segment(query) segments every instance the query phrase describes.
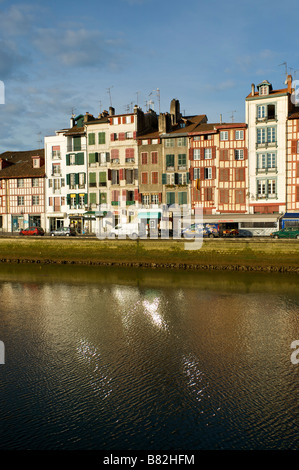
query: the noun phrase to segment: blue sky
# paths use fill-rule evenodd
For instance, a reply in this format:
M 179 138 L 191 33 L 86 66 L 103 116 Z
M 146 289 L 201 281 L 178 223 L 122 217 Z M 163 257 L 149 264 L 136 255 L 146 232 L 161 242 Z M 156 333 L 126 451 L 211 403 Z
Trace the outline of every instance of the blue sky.
M 245 97 L 250 93 L 251 83 L 257 84 L 266 78 L 277 88 L 284 88 L 285 67 L 282 63 L 287 62 L 287 70 L 299 79 L 299 45 L 298 26 L 299 6 L 296 0 L 289 0 L 285 8 L 279 1 L 265 2 L 254 0 L 250 2 L 212 0 L 208 2 L 193 0 L 186 2 L 174 0 L 90 0 L 86 2 L 74 0 L 28 1 L 0 0 L 0 79 L 5 85 L 5 104 L 0 104 L 0 151 L 33 149 L 40 147 L 44 136 L 53 134 L 56 129 L 68 127 L 72 108 L 75 114 L 89 112 L 97 116 L 100 111 L 110 107 L 109 87 L 113 106 L 119 114 L 137 103 L 145 110 L 147 101 L 153 99 L 153 109 L 159 111 L 156 89 L 160 90 L 160 112 L 168 112 L 171 99 L 179 98 L 183 114 L 207 114 L 209 122 L 218 122 L 221 113 L 224 121 L 242 122 L 245 118 Z

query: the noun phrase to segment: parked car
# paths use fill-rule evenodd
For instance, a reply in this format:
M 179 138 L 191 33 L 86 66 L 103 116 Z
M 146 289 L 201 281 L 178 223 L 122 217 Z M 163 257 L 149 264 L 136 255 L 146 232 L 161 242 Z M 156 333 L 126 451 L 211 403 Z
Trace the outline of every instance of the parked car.
M 184 238 L 188 238 L 207 237 L 211 238 L 215 237 L 219 237 L 218 226 L 215 224 L 205 224 L 193 223 L 195 224 L 191 224 L 188 228 L 183 229 L 181 233 Z
M 243 229 L 239 229 L 238 237 L 249 238 L 249 237 L 253 237 L 253 235 L 251 231 Z
M 109 238 L 115 238 L 115 236 L 121 236 L 121 238 L 124 238 L 124 236 L 128 236 L 133 239 L 135 239 L 139 237 L 147 235 L 148 231 L 147 229 L 142 229 L 142 227 L 137 223 L 120 223 L 113 228 L 112 228 L 109 234 Z
M 43 236 L 45 232 L 44 231 L 41 227 L 29 227 L 25 229 L 21 229 L 19 233 L 21 235 L 31 235 L 36 236 L 38 235 Z
M 274 232 L 270 235 L 271 237 L 276 239 L 281 238 L 290 238 L 299 239 L 299 228 L 297 227 L 287 227 L 285 228 Z
M 76 234 L 76 232 L 74 230 L 67 227 L 61 227 L 55 230 L 52 230 L 50 233 L 51 236 L 75 236 Z

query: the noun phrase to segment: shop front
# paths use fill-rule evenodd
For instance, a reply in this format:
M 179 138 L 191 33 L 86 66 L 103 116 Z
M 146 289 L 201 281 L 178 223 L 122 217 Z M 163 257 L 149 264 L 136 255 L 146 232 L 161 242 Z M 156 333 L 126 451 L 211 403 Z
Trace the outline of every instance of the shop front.
M 281 228 L 283 229 L 287 227 L 298 227 L 299 229 L 299 213 L 285 213 L 281 220 Z

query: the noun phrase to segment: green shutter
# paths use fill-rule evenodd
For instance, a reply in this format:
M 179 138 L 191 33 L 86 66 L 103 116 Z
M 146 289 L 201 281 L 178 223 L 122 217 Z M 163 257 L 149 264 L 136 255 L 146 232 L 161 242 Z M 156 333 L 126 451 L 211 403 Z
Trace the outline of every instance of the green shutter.
M 75 201 L 76 201 L 76 205 L 78 205 L 80 201 L 79 194 L 76 194 Z
M 78 185 L 79 183 L 79 175 L 77 172 L 75 175 L 75 184 Z
M 175 192 L 167 192 L 166 195 L 166 203 L 170 205 L 175 204 Z
M 162 184 L 167 184 L 167 174 L 163 173 L 165 174 L 162 174 Z
M 75 161 L 77 166 L 78 165 L 84 165 L 84 154 L 83 152 L 81 153 L 76 154 Z
M 106 183 L 106 172 L 100 172 L 99 175 L 99 182 L 102 183 Z
M 81 149 L 81 137 L 74 137 L 73 140 L 73 147 L 74 151 L 82 150 Z
M 190 172 L 187 172 L 186 175 L 186 181 L 188 185 L 190 180 L 189 173 Z
M 89 173 L 89 183 L 96 183 L 96 173 Z
M 66 154 L 66 165 L 68 165 L 69 167 L 70 163 L 70 154 Z
M 67 174 L 66 177 L 67 185 L 70 185 L 70 174 Z
M 96 204 L 96 193 L 90 193 L 89 196 L 89 203 L 92 204 Z
M 86 192 L 84 195 L 84 204 L 87 205 L 88 203 L 88 195 Z
M 105 144 L 105 134 L 104 132 L 100 132 L 98 135 L 98 143 L 101 144 Z
M 67 194 L 67 205 L 71 206 L 70 205 L 71 203 L 71 199 L 70 194 Z
M 166 155 L 166 167 L 174 167 L 174 156 L 173 154 L 170 154 Z
M 88 144 L 91 145 L 95 145 L 95 135 L 94 133 L 90 133 L 88 136 Z
M 96 154 L 94 153 L 89 153 L 89 163 L 96 163 Z

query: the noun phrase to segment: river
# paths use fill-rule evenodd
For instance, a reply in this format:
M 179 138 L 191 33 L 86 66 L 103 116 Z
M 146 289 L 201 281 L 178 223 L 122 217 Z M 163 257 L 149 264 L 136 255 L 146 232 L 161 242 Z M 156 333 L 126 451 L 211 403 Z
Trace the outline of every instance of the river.
M 298 276 L 289 274 L 160 271 L 71 266 L 13 265 L 0 266 L 1 316 L 0 340 L 5 343 L 5 364 L 0 366 L 0 412 L 1 432 L 0 449 L 32 449 L 47 450 L 72 449 L 125 450 L 278 449 L 298 449 L 298 380 L 299 366 L 291 362 L 291 343 L 299 338 L 299 307 Z

